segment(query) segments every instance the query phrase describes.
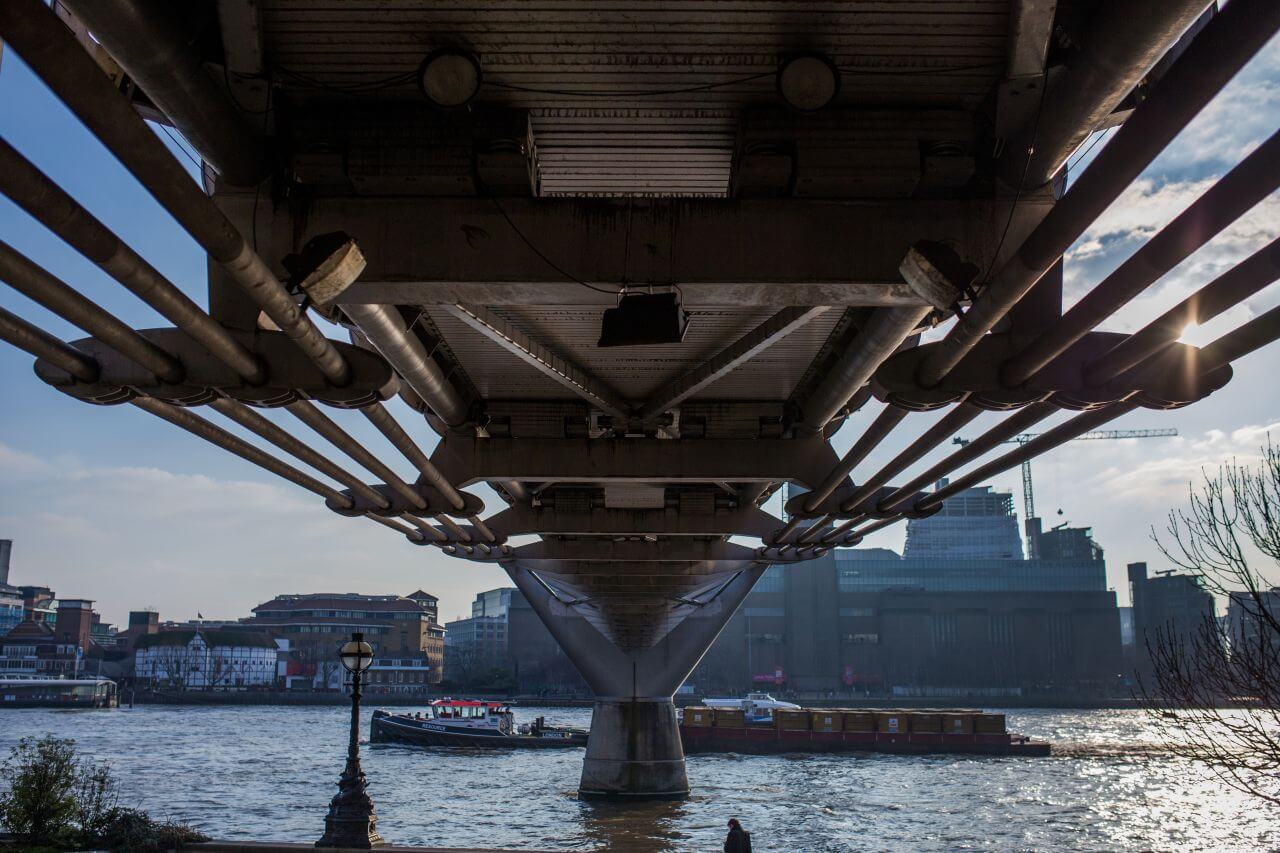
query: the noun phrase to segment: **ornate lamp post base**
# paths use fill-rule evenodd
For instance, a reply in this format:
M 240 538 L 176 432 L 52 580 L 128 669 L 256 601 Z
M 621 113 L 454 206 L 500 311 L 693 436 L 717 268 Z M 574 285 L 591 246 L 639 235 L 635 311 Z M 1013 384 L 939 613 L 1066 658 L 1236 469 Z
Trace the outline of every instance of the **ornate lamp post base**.
M 339 785 L 340 791 L 332 800 L 325 821 L 325 832 L 315 846 L 321 848 L 347 848 L 368 849 L 385 845 L 385 841 L 376 831 L 377 818 L 373 804 L 366 792 L 365 777 L 358 765 L 349 760 L 346 769 L 340 778 Z
M 321 839 L 314 844 L 318 848 L 370 849 L 383 846 L 387 843 L 376 831 L 377 818 L 374 814 L 344 816 L 332 807 L 325 820 L 325 832 Z

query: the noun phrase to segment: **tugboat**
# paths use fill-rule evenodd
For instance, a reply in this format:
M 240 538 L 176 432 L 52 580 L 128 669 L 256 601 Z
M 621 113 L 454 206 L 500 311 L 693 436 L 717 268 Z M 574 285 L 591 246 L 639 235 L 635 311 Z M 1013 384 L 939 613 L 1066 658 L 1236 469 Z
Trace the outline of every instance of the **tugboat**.
M 510 748 L 565 748 L 586 746 L 588 734 L 587 730 L 547 726 L 541 716 L 532 723 L 515 725 L 513 713 L 508 703 L 465 700 L 442 699 L 431 703 L 428 714 L 418 713 L 393 714 L 379 709 L 374 711 L 371 723 L 370 743 L 402 743 L 433 747 Z

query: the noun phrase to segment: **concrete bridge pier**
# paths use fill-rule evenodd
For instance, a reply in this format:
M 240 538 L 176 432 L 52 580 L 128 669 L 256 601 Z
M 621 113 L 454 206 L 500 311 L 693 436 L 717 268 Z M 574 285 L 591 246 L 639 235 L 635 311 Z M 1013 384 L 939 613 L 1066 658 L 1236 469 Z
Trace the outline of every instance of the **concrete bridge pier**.
M 750 564 L 737 571 L 725 585 L 699 602 L 681 606 L 664 617 L 677 624 L 646 648 L 626 648 L 594 626 L 587 603 L 567 601 L 555 594 L 527 568 L 508 564 L 506 570 L 595 693 L 592 723 L 579 789 L 579 797 L 601 799 L 681 798 L 690 793 L 673 695 L 675 691 L 694 668 L 767 566 Z

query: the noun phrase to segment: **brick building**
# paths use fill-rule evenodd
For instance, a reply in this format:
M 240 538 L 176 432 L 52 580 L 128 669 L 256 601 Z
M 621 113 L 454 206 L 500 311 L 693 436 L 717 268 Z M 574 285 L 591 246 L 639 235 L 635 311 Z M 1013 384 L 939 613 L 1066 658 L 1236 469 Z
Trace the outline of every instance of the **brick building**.
M 373 647 L 377 661 L 370 675 L 370 684 L 436 684 L 443 678 L 445 630 L 436 623 L 436 598 L 418 590 L 412 597 L 347 593 L 292 594 L 279 596 L 254 608 L 253 616 L 241 621 L 241 626 L 265 631 L 289 640 L 293 659 L 287 676 L 292 687 L 306 683 L 312 686 L 332 689 L 342 685 L 342 670 L 337 658 L 338 647 L 354 632 L 361 632 Z
M 43 618 L 28 618 L 11 629 L 0 643 L 0 674 L 19 674 L 46 677 L 77 677 L 98 672 L 103 652 L 92 639 L 93 601 L 78 599 L 63 599 L 58 601 L 53 624 Z

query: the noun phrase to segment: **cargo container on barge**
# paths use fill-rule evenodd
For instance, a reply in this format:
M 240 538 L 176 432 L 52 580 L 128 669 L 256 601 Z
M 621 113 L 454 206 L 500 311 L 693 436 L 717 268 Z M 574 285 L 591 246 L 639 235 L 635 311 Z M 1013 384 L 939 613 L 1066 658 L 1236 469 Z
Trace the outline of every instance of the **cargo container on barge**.
M 680 727 L 685 753 L 728 752 L 751 753 L 822 752 L 959 753 L 994 755 L 1049 756 L 1050 744 L 1007 732 L 1005 715 L 970 709 L 776 709 L 770 722 L 752 722 L 738 709 L 695 707 L 683 708 Z

